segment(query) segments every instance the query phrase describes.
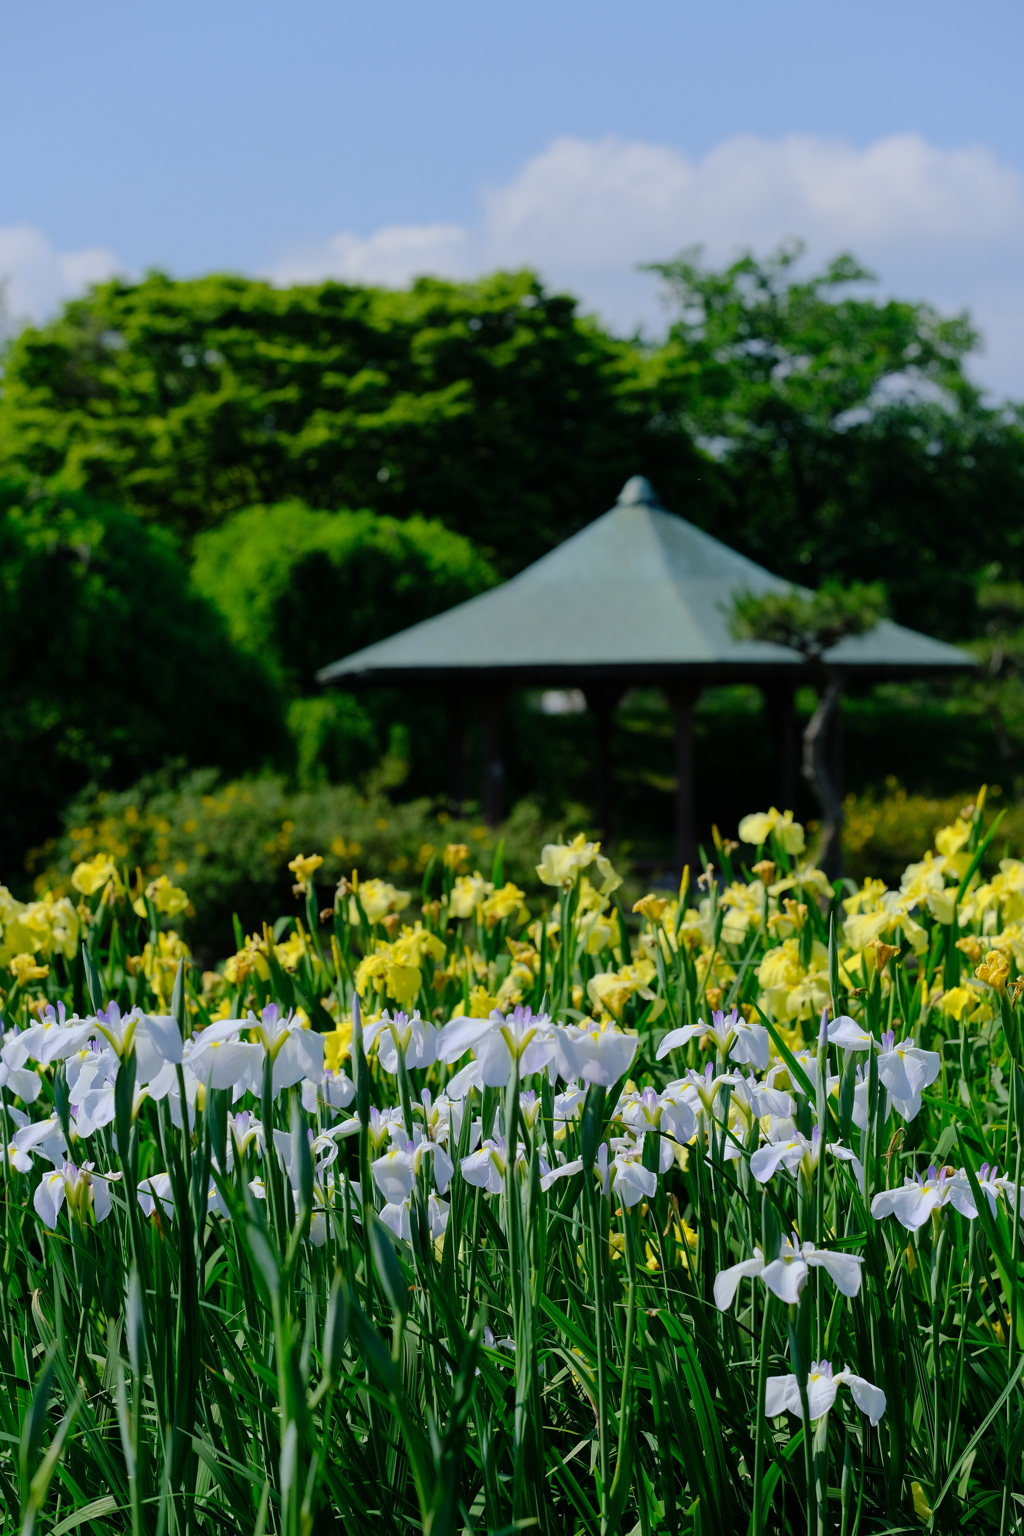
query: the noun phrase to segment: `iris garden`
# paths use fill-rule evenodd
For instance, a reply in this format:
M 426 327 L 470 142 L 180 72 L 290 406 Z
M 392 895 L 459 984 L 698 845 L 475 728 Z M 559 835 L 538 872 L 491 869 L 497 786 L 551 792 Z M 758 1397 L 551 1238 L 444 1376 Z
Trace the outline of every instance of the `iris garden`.
M 0 1530 L 53 1533 L 481 1533 L 785 1533 L 1018 1530 L 1024 1498 L 1021 995 L 1024 991 L 1024 864 L 1002 845 L 981 793 L 905 872 L 898 887 L 829 879 L 812 863 L 802 826 L 778 810 L 747 816 L 704 869 L 627 904 L 613 863 L 583 835 L 540 851 L 540 903 L 505 878 L 501 848 L 485 873 L 460 843 L 430 859 L 416 894 L 352 871 L 325 902 L 316 853 L 292 860 L 297 915 L 237 936 L 235 953 L 204 972 L 177 931 L 189 898 L 164 875 L 149 881 L 101 850 L 76 867 L 69 886 L 26 904 L 0 892 L 0 960 L 7 977 L 0 1069 L 3 1201 L 0 1343 Z

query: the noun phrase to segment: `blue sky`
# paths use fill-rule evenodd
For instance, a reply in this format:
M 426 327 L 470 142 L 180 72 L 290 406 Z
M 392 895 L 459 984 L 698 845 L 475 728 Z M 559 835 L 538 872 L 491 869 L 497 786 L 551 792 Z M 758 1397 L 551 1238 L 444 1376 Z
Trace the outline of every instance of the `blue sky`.
M 355 5 L 343 0 L 144 0 L 54 0 L 32 7 L 0 0 L 0 267 L 14 314 L 43 314 L 93 276 L 157 266 L 181 275 L 217 268 L 267 274 L 281 281 L 329 274 L 399 283 L 419 269 L 465 273 L 528 261 L 621 326 L 660 323 L 655 283 L 634 268 L 699 239 L 716 260 L 749 243 L 764 250 L 785 234 L 806 235 L 816 257 L 850 246 L 881 273 L 884 289 L 974 311 L 989 340 L 975 371 L 997 391 L 1024 395 L 1024 119 L 1018 106 L 1024 49 L 1024 7 L 995 1 L 895 0 L 668 3 L 664 0 L 517 0 L 383 0 Z

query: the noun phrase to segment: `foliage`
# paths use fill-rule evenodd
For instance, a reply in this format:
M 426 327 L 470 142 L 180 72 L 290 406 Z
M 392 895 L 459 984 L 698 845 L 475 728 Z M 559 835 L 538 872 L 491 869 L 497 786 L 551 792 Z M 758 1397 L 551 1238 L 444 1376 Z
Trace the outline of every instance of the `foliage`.
M 195 588 L 224 614 L 233 640 L 252 655 L 261 656 L 294 691 L 311 693 L 317 670 L 327 663 L 452 606 L 496 583 L 497 576 L 469 541 L 415 515 L 404 523 L 369 512 L 317 512 L 295 502 L 247 509 L 196 540 L 192 571 Z
M 352 759 L 363 784 L 316 782 L 314 770 L 324 754 L 320 736 L 314 735 L 306 765 L 308 790 L 277 774 L 232 781 L 214 770 L 150 777 L 123 790 L 87 792 L 64 811 L 62 835 L 32 856 L 31 877 L 40 887 L 69 878 L 77 843 L 69 829 L 108 828 L 117 860 L 146 868 L 157 864 L 187 885 L 198 914 L 189 927 L 215 949 L 227 942 L 233 910 L 251 926 L 265 913 L 289 910 L 288 857 L 308 846 L 323 850 L 332 879 L 343 867 L 328 850 L 336 836 L 361 846 L 353 859 L 364 874 L 417 883 L 419 849 L 448 839 L 482 845 L 483 868 L 493 855 L 493 834 L 474 839 L 472 818 L 453 827 L 435 801 L 408 795 L 404 742 L 397 734 L 382 760 L 374 732 L 361 759 Z M 971 797 L 955 786 L 991 763 L 996 744 L 975 711 L 951 712 L 950 701 L 924 702 L 902 684 L 884 699 L 858 698 L 844 701 L 847 780 L 858 790 L 845 804 L 855 823 L 844 838 L 846 872 L 858 878 L 873 870 L 894 881 L 915 851 Z M 517 806 L 502 831 L 509 841 L 508 865 L 516 882 L 530 890 L 532 844 L 569 824 L 585 825 L 592 725 L 588 716 L 547 717 L 525 708 L 517 710 L 508 767 Z M 659 694 L 638 695 L 615 716 L 616 806 L 621 830 L 615 853 L 625 868 L 671 867 L 672 720 Z M 744 782 L 768 783 L 771 769 L 760 697 L 755 690 L 714 690 L 705 695 L 696 714 L 696 802 L 701 813 L 700 840 L 711 847 L 711 824 L 733 826 L 742 812 Z M 913 795 L 879 774 L 879 764 L 894 760 L 888 744 L 898 730 L 901 755 L 896 767 L 913 782 L 935 783 L 931 795 Z M 305 746 L 295 712 L 341 710 L 349 700 L 331 693 L 322 699 L 293 701 L 288 720 L 301 757 Z M 206 809 L 204 795 L 222 806 L 235 782 L 227 819 Z M 125 811 L 149 820 L 144 837 L 124 824 Z M 287 820 L 294 826 L 286 845 L 266 855 Z M 156 850 L 157 822 L 169 822 L 167 844 Z M 344 722 L 348 752 L 361 716 Z M 1016 846 L 1018 812 L 1014 803 L 1008 813 Z M 807 790 L 808 815 L 816 810 Z
M 795 589 L 785 592 L 744 593 L 735 597 L 732 630 L 737 638 L 770 642 L 798 651 L 807 661 L 817 661 L 844 638 L 861 634 L 873 628 L 885 612 L 885 594 L 881 584 L 854 583 L 847 587 L 833 581 L 810 594 Z
M 380 763 L 382 755 L 381 733 L 374 717 L 378 712 L 353 695 L 333 691 L 317 696 L 291 699 L 288 704 L 287 723 L 295 754 L 295 781 L 299 788 L 308 789 L 321 784 L 357 784 Z M 404 728 L 397 723 L 388 734 L 392 740 L 405 734 Z
M 419 511 L 493 551 L 504 574 L 521 568 L 608 506 L 624 480 L 638 469 L 659 470 L 647 430 L 651 407 L 637 393 L 635 351 L 577 315 L 573 299 L 548 293 L 530 273 L 492 275 L 469 285 L 424 278 L 400 292 L 334 283 L 283 289 L 232 275 L 177 281 L 152 273 L 139 283 L 109 282 L 67 306 L 57 321 L 21 332 L 7 354 L 0 412 L 0 463 L 20 465 L 46 480 L 104 495 L 173 530 L 183 541 L 245 507 L 297 498 L 318 507 L 367 507 L 402 518 Z M 684 447 L 663 490 L 679 494 L 701 474 L 697 455 Z
M 839 673 L 822 668 L 823 657 L 845 638 L 865 633 L 876 625 L 885 608 L 884 589 L 878 584 L 867 586 L 857 583 L 848 588 L 831 582 L 812 594 L 792 589 L 787 593 L 740 594 L 734 600 L 731 628 L 738 638 L 775 643 L 796 651 L 808 665 L 814 665 L 821 693 L 820 701 L 803 733 L 803 774 L 812 787 L 821 809 L 821 842 L 818 854 L 820 864 L 831 877 L 841 868 L 842 804 L 827 757 L 829 733 L 835 712 L 840 708 L 842 684 Z
M 753 873 L 733 864 L 740 845 L 719 841 L 717 879 L 620 910 L 616 871 L 585 837 L 545 847 L 536 872 L 547 893 L 538 909 L 495 863 L 491 882 L 468 875 L 465 848 L 448 846 L 429 871 L 422 911 L 386 883 L 346 880 L 320 913 L 314 855 L 293 859 L 299 918 L 246 936 L 216 971 L 201 975 L 174 929 L 189 897 L 163 876 L 125 883 L 113 861 L 90 854 L 73 871 L 78 901 L 3 902 L 0 960 L 12 978 L 5 1001 L 0 1327 L 2 1527 L 194 1532 L 494 1533 L 514 1528 L 682 1536 L 750 1529 L 764 1533 L 1009 1530 L 1021 1484 L 1021 1172 L 1024 862 L 1007 858 L 990 880 L 977 873 L 986 835 L 982 796 L 889 891 L 874 879 L 848 896 L 805 862 L 803 828 L 777 811 L 745 817 L 739 834 Z M 77 1003 L 83 1017 L 35 1019 L 46 1003 Z
M 984 621 L 982 636 L 971 646 L 982 665 L 971 691 L 987 715 L 995 733 L 1004 773 L 1019 793 L 1024 786 L 1024 583 L 984 580 L 978 589 L 978 606 Z
M 471 850 L 470 865 L 489 871 L 499 837 L 508 875 L 530 889 L 536 886 L 534 850 L 541 836 L 556 836 L 564 822 L 542 819 L 530 801 L 521 802 L 499 832 L 471 820 L 455 818 L 426 799 L 396 805 L 386 794 L 387 760 L 362 793 L 351 785 L 323 785 L 297 792 L 280 776 L 266 775 L 224 783 L 212 769 L 145 779 L 125 791 L 91 793 L 69 806 L 62 837 L 36 851 L 30 861 L 36 891 L 70 892 L 72 870 L 81 859 L 103 853 L 131 875 L 139 867 L 148 880 L 165 876 L 187 887 L 193 909 L 182 930 L 214 955 L 229 944 L 234 913 L 248 930 L 270 913 L 275 917 L 292 910 L 290 860 L 307 849 L 320 849 L 325 859 L 319 879 L 332 884 L 355 867 L 364 875 L 418 888 L 429 860 L 448 842 L 463 843 Z
M 798 244 L 761 261 L 748 253 L 721 271 L 704 267 L 696 250 L 655 268 L 666 280 L 679 313 L 668 343 L 651 361 L 664 411 L 678 430 L 688 432 L 718 465 L 711 473 L 718 501 L 712 532 L 789 581 L 818 586 L 830 578 L 884 582 L 896 619 L 937 635 L 960 639 L 977 627 L 973 587 L 989 561 L 1001 563 L 1006 578 L 1021 576 L 1024 437 L 1019 407 L 988 407 L 964 371 L 964 360 L 978 341 L 966 315 L 944 318 L 925 304 L 875 300 L 864 293 L 870 274 L 846 254 L 810 276 L 797 275 Z
M 92 778 L 122 784 L 172 758 L 201 763 L 213 756 L 229 771 L 287 758 L 281 701 L 258 662 L 235 651 L 215 610 L 188 589 L 187 576 L 166 533 L 82 494 L 39 494 L 23 483 L 0 483 L 0 614 L 4 635 L 0 674 L 3 707 L 0 727 L 0 851 L 11 864 L 52 828 L 62 806 Z
M 901 873 L 922 846 L 932 843 L 937 829 L 973 813 L 973 804 L 962 794 L 938 797 L 910 793 L 894 778 L 889 778 L 883 788 L 846 797 L 843 839 L 846 874 L 859 882 L 872 875 L 897 884 Z M 1024 807 L 1018 803 L 1006 804 L 997 842 L 988 858 L 994 867 L 998 856 L 1024 843 Z M 1003 790 L 996 785 L 987 790 L 989 801 L 1000 805 Z
M 1009 790 L 1012 780 L 1006 772 L 991 719 L 977 693 L 975 678 L 934 682 L 890 682 L 864 692 L 852 690 L 843 699 L 843 769 L 846 788 L 860 794 L 868 792 L 884 797 L 887 782 L 892 776 L 911 791 L 936 799 L 959 795 L 962 803 L 971 798 L 964 787 L 997 773 L 1003 786 Z M 806 690 L 806 713 L 813 707 L 811 690 Z
M 1019 672 L 1024 665 L 1021 636 L 1024 631 L 1024 584 L 993 581 L 989 580 L 978 589 L 978 606 L 985 618 L 984 635 L 992 643 L 991 670 L 997 674 L 1005 668 Z
M 865 270 L 849 255 L 804 275 L 793 246 L 762 260 L 748 254 L 720 271 L 706 268 L 695 251 L 659 266 L 677 316 L 664 343 L 616 340 L 527 273 L 496 274 L 469 285 L 422 278 L 403 293 L 331 283 L 281 290 L 239 277 L 213 276 L 179 283 L 155 273 L 140 282 L 102 284 L 48 325 L 25 330 L 8 349 L 0 411 L 0 460 L 58 485 L 89 489 L 170 527 L 185 541 L 244 507 L 299 498 L 309 506 L 365 507 L 403 519 L 419 511 L 491 550 L 503 576 L 522 567 L 606 508 L 629 474 L 646 473 L 669 505 L 788 580 L 815 587 L 830 579 L 885 583 L 896 619 L 955 640 L 979 628 L 973 593 L 980 574 L 998 562 L 1004 582 L 1021 578 L 1024 435 L 1019 408 L 986 405 L 963 367 L 978 338 L 965 316 L 943 317 L 924 304 L 873 299 Z
M 1024 789 L 1024 698 L 1011 661 L 1013 614 L 976 608 L 977 584 L 1011 588 L 1021 572 L 1022 439 L 1017 408 L 988 409 L 964 375 L 971 328 L 919 305 L 875 302 L 849 257 L 802 277 L 790 251 L 711 272 L 692 255 L 664 268 L 679 316 L 665 344 L 615 340 L 528 274 L 492 276 L 472 285 L 424 280 L 399 293 L 335 284 L 280 290 L 233 276 L 104 284 L 48 325 L 26 330 L 6 352 L 0 414 L 0 460 L 59 492 L 82 485 L 171 530 L 190 553 L 196 533 L 264 526 L 250 566 L 239 542 L 212 585 L 266 663 L 269 653 L 255 634 L 277 633 L 290 675 L 308 677 L 314 652 L 333 656 L 331 607 L 336 565 L 311 553 L 299 560 L 303 596 L 293 604 L 234 576 L 272 564 L 268 550 L 287 514 L 243 512 L 297 496 L 310 506 L 362 506 L 411 528 L 418 512 L 494 552 L 501 575 L 518 568 L 607 506 L 628 473 L 648 473 L 670 505 L 795 583 L 883 581 L 897 619 L 954 639 L 982 629 L 977 648 L 998 672 L 954 689 L 916 690 L 914 729 L 893 731 L 889 702 L 849 701 L 848 783 L 859 791 L 891 770 L 919 791 L 939 794 L 990 773 L 994 753 L 1005 785 Z M 8 860 L 53 830 L 53 810 L 90 777 L 110 789 L 172 756 L 245 772 L 292 749 L 300 783 L 361 780 L 386 753 L 397 762 L 391 725 L 406 731 L 407 797 L 436 796 L 445 786 L 445 721 L 429 699 L 293 696 L 286 705 L 292 748 L 282 744 L 280 701 L 250 727 L 245 756 L 234 725 L 264 685 L 236 686 L 237 661 L 194 668 L 203 689 L 225 685 L 224 729 L 202 729 L 202 707 L 178 710 L 177 659 L 150 660 L 136 687 L 136 654 L 123 628 L 106 641 L 128 651 L 127 686 L 102 704 L 133 724 L 99 749 L 74 702 L 47 715 L 36 757 L 16 747 L 18 800 L 8 795 Z M 549 816 L 589 793 L 589 721 L 547 722 L 517 703 L 509 739 L 509 798 L 534 797 Z M 668 838 L 672 760 L 668 717 L 625 709 L 615 730 L 622 824 L 653 858 Z M 708 819 L 724 824 L 743 808 L 745 709 L 729 718 L 717 704 L 697 720 L 711 768 L 696 766 Z M 375 625 L 387 609 L 401 628 L 427 590 L 438 602 L 485 579 L 482 564 L 454 552 L 450 588 L 426 555 L 415 590 L 363 613 Z M 42 641 L 31 628 L 21 631 L 31 667 L 61 626 L 51 625 Z M 755 771 L 768 751 L 752 734 L 747 748 Z
M 294 502 L 246 509 L 196 540 L 193 579 L 196 589 L 222 612 L 236 645 L 261 661 L 291 697 L 287 720 L 295 747 L 298 784 L 309 787 L 318 782 L 357 782 L 382 756 L 398 723 L 430 763 L 429 787 L 440 789 L 436 760 L 445 758 L 436 702 L 410 693 L 377 690 L 358 696 L 319 691 L 315 673 L 326 664 L 475 595 L 496 581 L 495 572 L 468 540 L 416 515 L 403 522 L 370 512 L 317 512 Z

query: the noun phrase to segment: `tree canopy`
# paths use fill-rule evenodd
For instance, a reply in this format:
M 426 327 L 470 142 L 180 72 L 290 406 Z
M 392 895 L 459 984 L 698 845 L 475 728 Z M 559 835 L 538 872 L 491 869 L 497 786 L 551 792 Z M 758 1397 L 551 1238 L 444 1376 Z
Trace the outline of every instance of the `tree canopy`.
M 802 278 L 795 269 L 802 248 L 794 244 L 761 261 L 748 254 L 719 272 L 702 266 L 696 251 L 659 266 L 678 314 L 666 344 L 653 357 L 654 389 L 679 433 L 688 434 L 712 463 L 717 535 L 768 568 L 803 585 L 818 586 L 829 579 L 885 582 L 894 618 L 940 636 L 960 639 L 979 623 L 974 598 L 978 577 L 989 561 L 1000 561 L 1007 572 L 1020 572 L 1024 524 L 1024 434 L 1019 407 L 989 407 L 965 371 L 965 360 L 979 341 L 966 315 L 943 317 L 927 304 L 876 300 L 865 291 L 873 277 L 850 256 L 839 256 L 820 272 Z
M 289 696 L 288 717 L 300 783 L 350 782 L 374 766 L 393 743 L 394 727 L 400 726 L 401 748 L 392 752 L 394 770 L 433 791 L 441 787 L 436 766 L 445 759 L 444 721 L 439 719 L 436 702 L 378 689 L 360 697 L 319 689 L 314 674 L 327 663 L 467 599 L 498 581 L 495 571 L 468 539 L 416 514 L 403 521 L 368 511 L 315 512 L 299 502 L 246 509 L 196 538 L 193 580 L 196 589 L 222 613 L 235 643 L 262 663 Z
M 144 526 L 138 518 L 78 493 L 38 495 L 27 484 L 0 482 L 0 620 L 5 640 L 0 655 L 0 860 L 7 871 L 16 869 L 26 846 L 48 835 L 59 809 L 89 781 L 126 786 L 142 772 L 172 761 L 234 765 L 235 771 L 289 760 L 282 701 L 261 664 L 234 647 L 217 612 L 188 586 L 188 577 L 166 532 Z
M 237 276 L 102 283 L 46 326 L 26 328 L 7 349 L 0 403 L 0 465 L 57 489 L 81 489 L 110 500 L 172 531 L 183 545 L 245 507 L 297 498 L 314 507 L 363 507 L 404 520 L 418 513 L 472 539 L 507 576 L 605 510 L 629 474 L 645 473 L 672 507 L 779 574 L 812 588 L 829 579 L 885 582 L 894 618 L 951 639 L 982 627 L 973 596 L 981 572 L 998 560 L 1007 581 L 1024 577 L 1024 432 L 1019 408 L 987 405 L 964 367 L 977 338 L 966 316 L 943 317 L 927 305 L 872 297 L 868 273 L 847 255 L 808 275 L 795 246 L 713 270 L 694 251 L 659 266 L 674 319 L 661 342 L 616 338 L 529 272 L 494 274 L 469 284 L 423 277 L 401 292 L 331 282 L 283 289 Z
M 788 592 L 740 593 L 734 600 L 731 628 L 735 637 L 781 645 L 796 651 L 809 663 L 819 663 L 824 654 L 845 638 L 864 633 L 875 626 L 885 614 L 885 593 L 879 584 L 852 583 L 848 588 L 830 581 L 816 592 L 805 594 L 794 588 Z
M 246 509 L 196 539 L 193 578 L 196 589 L 221 611 L 236 642 L 267 665 L 291 691 L 313 692 L 316 671 L 327 663 L 456 604 L 496 583 L 496 573 L 471 542 L 438 524 L 415 515 L 404 522 L 368 511 L 331 513 L 311 510 L 299 502 Z
M 637 387 L 635 350 L 578 315 L 572 298 L 550 294 L 526 271 L 460 284 L 425 278 L 398 292 L 334 283 L 282 289 L 240 277 L 216 276 L 181 282 L 153 273 L 138 283 L 102 283 L 47 326 L 23 330 L 9 349 L 0 408 L 0 459 L 58 485 L 100 494 L 172 530 L 185 542 L 243 507 L 295 498 L 320 507 L 364 507 L 403 518 L 415 513 L 438 519 L 492 553 L 505 574 L 527 564 L 610 504 L 627 475 L 647 466 L 643 451 L 649 411 Z M 700 472 L 696 453 L 683 453 L 693 480 Z

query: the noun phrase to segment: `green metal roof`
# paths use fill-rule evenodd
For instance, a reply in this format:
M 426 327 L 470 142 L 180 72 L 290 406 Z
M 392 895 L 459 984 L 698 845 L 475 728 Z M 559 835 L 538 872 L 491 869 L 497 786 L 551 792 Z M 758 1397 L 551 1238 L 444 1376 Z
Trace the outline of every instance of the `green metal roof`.
M 378 683 L 425 681 L 432 675 L 499 673 L 514 683 L 584 682 L 604 677 L 657 682 L 685 669 L 697 681 L 709 682 L 784 676 L 805 663 L 787 648 L 732 638 L 728 619 L 736 594 L 791 590 L 788 584 L 662 506 L 648 481 L 637 475 L 626 483 L 615 507 L 504 584 L 325 667 L 318 675 L 321 682 Z M 964 670 L 975 664 L 967 653 L 885 620 L 867 634 L 843 641 L 825 657 L 828 663 L 870 676 L 916 676 Z

